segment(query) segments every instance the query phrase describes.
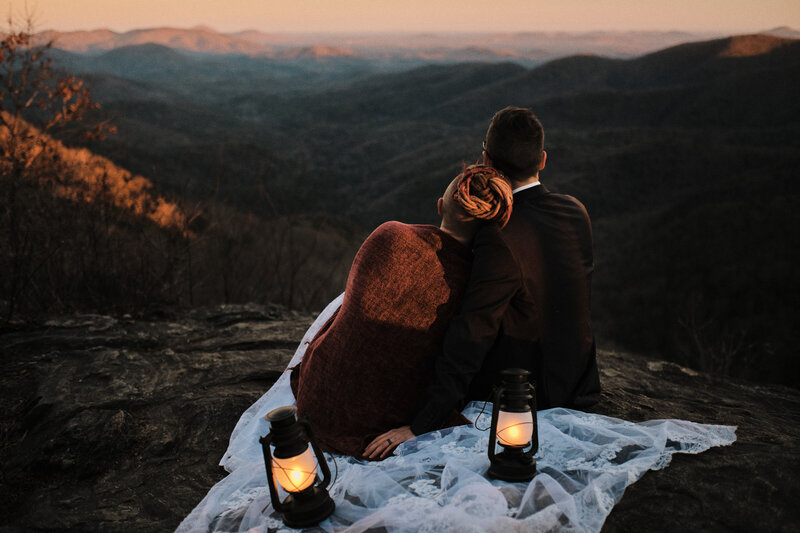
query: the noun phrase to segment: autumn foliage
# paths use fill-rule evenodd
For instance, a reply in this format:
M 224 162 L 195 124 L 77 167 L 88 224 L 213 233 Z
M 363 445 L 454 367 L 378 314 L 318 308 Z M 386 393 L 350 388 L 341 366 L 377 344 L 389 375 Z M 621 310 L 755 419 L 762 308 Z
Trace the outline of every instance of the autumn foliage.
M 99 156 L 84 148 L 69 148 L 60 141 L 42 133 L 32 126 L 3 112 L 0 116 L 5 124 L 0 127 L 0 146 L 9 146 L 12 134 L 6 123 L 10 124 L 26 142 L 18 148 L 31 159 L 25 174 L 25 178 L 38 181 L 40 185 L 50 187 L 52 192 L 59 197 L 76 202 L 95 203 L 109 201 L 115 208 L 125 211 L 134 216 L 147 218 L 162 228 L 185 231 L 186 219 L 178 205 L 154 193 L 153 184 L 145 177 L 133 174 L 119 167 L 106 158 Z M 3 158 L 3 163 L 12 165 L 7 158 Z

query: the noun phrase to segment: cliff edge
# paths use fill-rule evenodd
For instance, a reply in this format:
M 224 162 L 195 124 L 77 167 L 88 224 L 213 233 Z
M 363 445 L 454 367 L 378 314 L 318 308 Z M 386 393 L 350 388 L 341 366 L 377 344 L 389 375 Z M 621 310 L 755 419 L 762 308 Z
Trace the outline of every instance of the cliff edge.
M 0 445 L 3 456 L 0 501 L 4 532 L 50 530 L 113 531 L 172 531 L 224 473 L 217 465 L 239 415 L 277 379 L 314 317 L 275 306 L 218 306 L 159 317 L 80 315 L 53 319 L 40 324 L 5 326 L 0 331 Z M 780 386 L 764 386 L 698 373 L 674 364 L 603 349 L 599 353 L 604 392 L 596 412 L 633 421 L 677 417 L 703 423 L 738 425 L 736 444 L 697 455 L 676 455 L 668 468 L 647 474 L 628 489 L 607 520 L 602 531 L 796 531 L 800 526 L 800 509 L 795 503 L 800 474 L 800 392 Z

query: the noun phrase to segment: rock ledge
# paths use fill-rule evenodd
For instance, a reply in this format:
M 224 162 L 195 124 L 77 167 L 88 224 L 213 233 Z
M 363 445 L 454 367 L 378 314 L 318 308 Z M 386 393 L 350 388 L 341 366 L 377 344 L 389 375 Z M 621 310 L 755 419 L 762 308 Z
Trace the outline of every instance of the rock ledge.
M 171 531 L 224 473 L 217 465 L 239 415 L 278 378 L 314 316 L 273 306 L 233 305 L 202 309 L 155 319 L 83 315 L 51 319 L 41 324 L 18 326 L 0 331 L 0 403 L 0 444 L 4 456 L 0 494 L 5 532 L 41 530 L 122 531 Z M 662 418 L 681 418 L 704 423 L 738 425 L 736 444 L 694 456 L 676 455 L 668 469 L 649 473 L 628 489 L 605 523 L 604 531 L 797 531 L 800 527 L 800 508 L 795 503 L 800 473 L 800 392 L 787 388 L 720 379 L 666 362 L 601 349 L 600 364 L 605 393 L 595 412 L 635 421 Z

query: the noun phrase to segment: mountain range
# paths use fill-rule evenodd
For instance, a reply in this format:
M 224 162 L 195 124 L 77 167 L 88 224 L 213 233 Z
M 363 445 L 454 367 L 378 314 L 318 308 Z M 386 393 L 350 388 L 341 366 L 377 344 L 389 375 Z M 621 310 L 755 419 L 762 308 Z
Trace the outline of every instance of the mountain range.
M 270 34 L 252 30 L 224 34 L 205 26 L 190 28 L 166 28 L 138 29 L 120 33 L 105 29 L 86 31 L 61 32 L 50 30 L 37 34 L 41 42 L 53 42 L 55 47 L 71 52 L 96 54 L 123 47 L 146 44 L 157 44 L 195 54 L 240 55 L 278 59 L 349 57 L 355 56 L 371 60 L 408 60 L 451 62 L 466 61 L 496 61 L 513 60 L 530 65 L 566 55 L 589 53 L 617 57 L 631 57 L 679 43 L 711 37 L 710 33 L 664 32 L 595 32 L 577 33 L 555 32 L 432 34 Z M 786 34 L 791 29 L 775 29 Z
M 533 108 L 545 126 L 548 164 L 541 178 L 550 189 L 575 195 L 585 204 L 595 224 L 596 266 L 593 311 L 602 341 L 664 356 L 709 371 L 742 375 L 761 380 L 796 383 L 797 312 L 791 297 L 800 287 L 794 267 L 800 260 L 798 193 L 793 174 L 800 163 L 800 103 L 794 94 L 800 83 L 800 40 L 761 33 L 687 42 L 630 58 L 580 54 L 556 59 L 534 67 L 517 61 L 437 62 L 384 71 L 358 55 L 358 41 L 328 43 L 357 53 L 331 61 L 261 57 L 187 53 L 159 44 L 132 45 L 100 53 L 76 53 L 54 50 L 56 62 L 78 68 L 120 133 L 113 141 L 88 146 L 134 173 L 153 177 L 161 188 L 194 201 L 212 196 L 243 212 L 324 217 L 329 225 L 359 225 L 362 236 L 383 220 L 436 223 L 435 200 L 464 163 L 480 157 L 482 137 L 493 112 L 509 104 Z M 290 36 L 280 46 L 299 49 Z M 793 35 L 793 30 L 780 28 L 770 33 Z
M 223 33 L 206 26 L 198 26 L 190 29 L 165 27 L 116 32 L 106 29 L 65 32 L 50 30 L 37 34 L 41 42 L 53 42 L 55 47 L 75 53 L 97 53 L 127 46 L 146 44 L 158 44 L 191 53 L 237 55 L 290 59 L 306 56 L 314 59 L 357 56 L 367 59 L 417 59 L 431 61 L 493 61 L 514 60 L 527 63 L 538 63 L 558 57 L 579 54 L 593 54 L 614 57 L 632 57 L 684 42 L 701 40 L 723 35 L 710 33 L 666 32 L 553 32 L 406 34 L 350 34 L 344 33 L 322 34 L 288 34 L 266 33 L 255 30 Z M 799 38 L 800 33 L 786 26 L 760 32 L 786 38 Z

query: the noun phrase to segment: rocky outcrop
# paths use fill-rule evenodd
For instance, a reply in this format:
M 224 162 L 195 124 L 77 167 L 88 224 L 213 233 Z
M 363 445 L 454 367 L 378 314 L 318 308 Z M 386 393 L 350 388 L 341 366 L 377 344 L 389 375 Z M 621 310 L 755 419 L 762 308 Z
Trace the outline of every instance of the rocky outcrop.
M 201 309 L 178 315 L 142 318 L 83 315 L 50 320 L 42 324 L 18 325 L 0 330 L 0 444 L 3 456 L 0 502 L 4 525 L 0 531 L 74 530 L 85 531 L 172 531 L 224 473 L 217 465 L 240 413 L 275 382 L 314 317 L 276 307 L 247 305 Z M 610 351 L 600 351 L 601 370 L 605 391 L 596 412 L 636 421 L 658 418 L 682 418 L 699 422 L 738 425 L 736 444 L 694 456 L 676 455 L 667 469 L 649 473 L 629 488 L 606 522 L 604 531 L 794 531 L 800 527 L 800 511 L 795 504 L 800 468 L 800 394 L 797 390 L 715 378 L 668 363 Z
M 779 386 L 764 386 L 701 374 L 668 362 L 649 360 L 623 353 L 601 352 L 600 365 L 604 387 L 603 400 L 594 411 L 634 421 L 664 418 L 680 418 L 697 422 L 738 426 L 737 440 L 732 446 L 712 449 L 699 455 L 675 454 L 667 469 L 648 473 L 628 489 L 605 523 L 603 532 L 746 531 L 797 531 L 800 526 L 800 509 L 793 502 L 800 484 L 800 394 L 797 390 Z

